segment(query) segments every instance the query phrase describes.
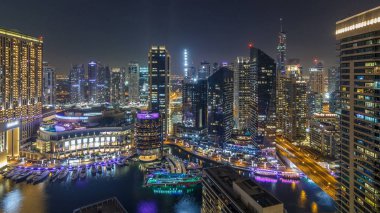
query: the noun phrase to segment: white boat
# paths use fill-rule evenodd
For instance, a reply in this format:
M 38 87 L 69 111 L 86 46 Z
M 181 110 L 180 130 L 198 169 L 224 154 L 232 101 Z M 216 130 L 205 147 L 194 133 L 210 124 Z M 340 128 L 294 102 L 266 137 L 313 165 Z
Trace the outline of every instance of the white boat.
M 47 170 L 43 172 L 39 175 L 38 175 L 33 178 L 33 184 L 36 184 L 43 181 L 44 180 L 49 176 L 50 172 L 50 171 Z
M 79 175 L 79 173 L 77 169 L 74 169 L 71 175 L 71 180 L 74 181 L 78 179 Z
M 69 172 L 70 171 L 66 168 L 59 174 L 58 179 L 58 180 L 62 180 L 67 177 L 67 176 Z
M 97 171 L 99 172 L 97 173 L 102 173 L 102 167 L 103 166 L 99 165 Z
M 91 173 L 94 177 L 96 175 L 97 171 L 95 166 L 93 165 L 91 168 Z
M 85 179 L 87 175 L 87 171 L 86 167 L 82 167 L 80 174 L 79 173 L 80 179 Z
M 28 178 L 27 176 L 26 182 L 29 183 L 33 182 L 33 179 L 41 173 L 40 171 L 33 171 L 33 172 Z
M 27 171 L 23 174 L 18 176 L 14 181 L 19 182 L 21 182 L 27 179 L 27 177 L 28 177 L 34 172 L 30 171 Z

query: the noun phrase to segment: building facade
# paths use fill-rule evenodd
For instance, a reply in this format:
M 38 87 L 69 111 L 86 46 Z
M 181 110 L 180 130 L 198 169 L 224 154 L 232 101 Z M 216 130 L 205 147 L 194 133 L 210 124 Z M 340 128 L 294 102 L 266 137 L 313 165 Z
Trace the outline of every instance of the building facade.
M 336 22 L 336 38 L 338 42 L 338 46 L 340 61 L 340 129 L 341 141 L 339 189 L 337 204 L 340 212 L 380 212 L 380 169 L 379 165 L 380 123 L 379 105 L 380 95 L 380 51 L 379 47 L 380 43 L 380 6 L 372 9 Z
M 231 139 L 231 137 L 233 126 L 233 71 L 227 68 L 222 67 L 208 78 L 208 96 L 207 100 L 208 104 L 208 110 L 207 114 L 208 120 L 207 122 L 208 126 L 208 132 L 209 140 L 217 146 L 223 146 L 223 144 Z
M 140 103 L 145 105 L 148 103 L 149 95 L 149 71 L 148 67 L 142 66 L 140 67 L 139 80 L 139 89 L 140 95 L 139 97 Z
M 53 107 L 55 106 L 56 96 L 56 81 L 55 68 L 51 66 L 49 66 L 47 62 L 43 62 L 43 105 L 47 106 L 51 106 Z
M 111 75 L 110 94 L 110 102 L 113 104 L 122 104 L 123 99 L 122 96 L 124 95 L 123 92 L 124 91 L 123 89 L 124 85 L 122 73 L 120 68 L 112 68 L 111 71 Z
M 42 38 L 37 38 L 0 28 L 0 97 L 0 166 L 7 164 L 7 156 L 14 158 L 18 158 L 20 144 L 27 141 L 36 131 L 40 120 L 42 116 L 43 94 L 43 42 Z
M 159 112 L 162 124 L 161 125 L 163 136 L 164 137 L 168 136 L 169 126 L 169 109 L 170 73 L 170 55 L 165 46 L 152 46 L 149 51 L 148 56 L 149 78 L 149 107 L 151 111 L 155 112 Z

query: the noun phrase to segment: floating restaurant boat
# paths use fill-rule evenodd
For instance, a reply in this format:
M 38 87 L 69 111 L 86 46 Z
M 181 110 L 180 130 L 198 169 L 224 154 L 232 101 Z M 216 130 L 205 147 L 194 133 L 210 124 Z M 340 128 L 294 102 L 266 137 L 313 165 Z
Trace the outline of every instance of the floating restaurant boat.
M 49 176 L 50 172 L 50 171 L 47 170 L 43 172 L 39 175 L 38 175 L 33 178 L 33 184 L 36 184 L 41 182 L 47 178 Z
M 258 169 L 254 170 L 254 174 L 260 176 L 276 177 L 277 177 L 278 173 L 277 171 L 273 170 L 266 169 L 262 169 L 256 168 Z
M 173 185 L 183 185 L 188 186 L 197 184 L 201 182 L 201 177 L 199 176 L 195 176 L 186 174 L 168 173 L 166 174 L 161 174 L 153 175 L 153 177 L 149 177 L 146 182 L 146 186 L 157 186 L 166 185 L 164 186 Z
M 283 171 L 285 172 L 281 172 L 280 176 L 285 179 L 300 179 L 300 174 L 296 172 L 287 172 Z

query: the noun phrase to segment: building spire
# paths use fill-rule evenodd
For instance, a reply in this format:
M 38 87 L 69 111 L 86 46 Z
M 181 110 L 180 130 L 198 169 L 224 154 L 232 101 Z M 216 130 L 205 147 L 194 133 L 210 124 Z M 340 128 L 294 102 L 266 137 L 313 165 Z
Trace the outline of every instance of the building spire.
M 283 20 L 284 19 L 280 18 L 280 32 L 283 32 Z

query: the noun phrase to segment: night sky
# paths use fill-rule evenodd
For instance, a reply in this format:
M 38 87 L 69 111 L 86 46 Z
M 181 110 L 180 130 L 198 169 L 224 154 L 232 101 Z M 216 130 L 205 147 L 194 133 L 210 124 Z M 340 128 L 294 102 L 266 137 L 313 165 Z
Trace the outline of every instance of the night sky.
M 111 66 L 126 66 L 130 60 L 136 61 L 143 65 L 147 65 L 147 52 L 150 45 L 155 44 L 165 44 L 172 56 L 173 72 L 181 73 L 182 51 L 186 47 L 190 52 L 192 61 L 197 66 L 202 59 L 210 62 L 232 61 L 237 56 L 248 56 L 247 44 L 251 41 L 274 58 L 276 54 L 277 35 L 279 30 L 279 18 L 284 18 L 284 27 L 288 37 L 288 58 L 299 58 L 306 69 L 315 57 L 325 61 L 327 67 L 336 64 L 335 40 L 334 35 L 336 21 L 379 5 L 379 0 L 22 0 L 1 0 L 0 26 L 9 29 L 14 29 L 27 34 L 44 37 L 44 60 L 56 67 L 58 72 L 67 73 L 71 64 L 86 63 L 91 59 L 95 59 Z

